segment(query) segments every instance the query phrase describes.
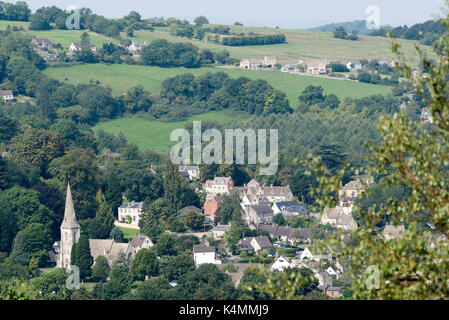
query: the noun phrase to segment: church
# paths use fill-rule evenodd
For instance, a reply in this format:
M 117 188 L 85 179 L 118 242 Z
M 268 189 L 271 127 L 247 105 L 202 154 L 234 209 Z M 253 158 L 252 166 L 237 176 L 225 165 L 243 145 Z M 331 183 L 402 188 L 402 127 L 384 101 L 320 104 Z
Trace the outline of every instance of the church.
M 55 242 L 53 246 L 56 265 L 57 268 L 61 268 L 70 269 L 71 261 L 71 253 L 73 245 L 77 243 L 80 237 L 80 225 L 77 221 L 71 192 L 70 183 L 68 183 L 67 188 L 64 218 L 60 228 L 61 232 L 61 240 Z M 110 266 L 117 259 L 120 253 L 124 253 L 127 259 L 131 261 L 139 250 L 144 248 L 148 249 L 153 246 L 152 241 L 146 236 L 135 235 L 129 243 L 118 243 L 111 239 L 89 239 L 89 243 L 92 257 L 95 259 L 100 255 L 105 256 Z

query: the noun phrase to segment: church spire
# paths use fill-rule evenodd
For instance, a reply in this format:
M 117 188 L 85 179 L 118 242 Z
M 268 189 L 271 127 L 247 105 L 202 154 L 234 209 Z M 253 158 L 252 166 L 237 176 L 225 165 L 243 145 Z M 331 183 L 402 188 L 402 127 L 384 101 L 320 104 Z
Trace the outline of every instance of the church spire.
M 61 228 L 80 228 L 79 224 L 76 219 L 75 214 L 70 185 L 70 183 L 68 183 L 66 196 L 66 200 L 64 218 Z

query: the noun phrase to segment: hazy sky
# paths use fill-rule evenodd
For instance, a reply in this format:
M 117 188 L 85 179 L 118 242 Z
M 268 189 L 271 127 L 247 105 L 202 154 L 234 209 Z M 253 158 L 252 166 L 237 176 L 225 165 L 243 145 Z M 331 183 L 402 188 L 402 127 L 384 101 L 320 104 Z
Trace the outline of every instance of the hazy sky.
M 211 23 L 233 24 L 237 20 L 245 25 L 292 28 L 307 28 L 333 22 L 340 22 L 366 19 L 366 7 L 370 5 L 377 5 L 380 10 L 380 25 L 388 24 L 394 26 L 405 24 L 409 25 L 427 20 L 441 14 L 441 8 L 444 2 L 443 0 L 219 0 L 127 0 L 123 1 L 117 0 L 25 0 L 34 12 L 38 7 L 55 5 L 61 8 L 65 8 L 70 5 L 75 5 L 79 7 L 89 7 L 96 13 L 109 17 L 121 17 L 132 10 L 136 10 L 145 18 L 159 16 L 168 17 L 172 16 L 191 21 L 198 15 L 206 15 Z

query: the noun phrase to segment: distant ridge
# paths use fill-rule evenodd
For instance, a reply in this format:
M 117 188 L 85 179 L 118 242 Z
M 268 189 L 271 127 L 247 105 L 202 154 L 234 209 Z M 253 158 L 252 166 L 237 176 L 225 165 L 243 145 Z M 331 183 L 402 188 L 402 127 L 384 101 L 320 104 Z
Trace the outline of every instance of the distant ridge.
M 367 29 L 365 20 L 357 20 L 355 21 L 346 22 L 340 23 L 333 23 L 320 26 L 308 29 L 308 30 L 313 31 L 329 32 L 333 32 L 337 26 L 343 26 L 348 34 L 353 33 L 351 32 L 355 31 L 360 35 L 369 35 L 369 33 L 373 30 Z

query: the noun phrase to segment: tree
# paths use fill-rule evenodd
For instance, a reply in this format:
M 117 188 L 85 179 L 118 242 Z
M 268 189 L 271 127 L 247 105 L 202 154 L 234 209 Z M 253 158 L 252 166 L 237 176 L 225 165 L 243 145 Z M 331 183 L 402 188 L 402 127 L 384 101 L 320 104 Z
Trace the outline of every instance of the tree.
M 236 217 L 242 216 L 242 210 L 238 193 L 234 191 L 230 191 L 232 192 L 228 195 L 224 195 L 222 198 L 222 202 L 219 207 L 217 213 L 218 220 L 222 224 L 227 224 Z
M 62 155 L 63 153 L 63 145 L 59 135 L 54 132 L 40 129 L 29 128 L 22 134 L 13 139 L 13 144 L 12 148 L 13 152 L 13 159 L 18 162 L 27 162 L 41 169 L 42 174 L 46 174 L 49 165 L 52 160 Z
M 110 267 L 108 261 L 105 257 L 100 255 L 95 260 L 95 262 L 92 268 L 92 277 L 94 281 L 99 282 L 105 282 L 110 272 Z
M 5 117 L 1 117 L 0 120 L 0 143 L 6 143 L 10 141 L 18 132 L 18 123 L 16 120 Z
M 192 210 L 187 212 L 184 218 L 185 218 L 186 224 L 191 230 L 196 230 L 202 227 L 204 222 L 204 216 L 194 210 Z
M 166 294 L 170 289 L 169 283 L 166 278 L 161 277 L 153 278 L 145 281 L 139 285 L 136 291 L 135 295 L 133 295 L 133 299 L 142 300 L 166 300 L 167 298 Z
M 176 245 L 176 236 L 172 234 L 168 233 L 163 233 L 158 239 L 157 243 L 156 243 L 155 247 L 159 256 L 170 255 L 175 255 L 177 254 Z
M 78 241 L 72 249 L 74 259 L 72 259 L 71 263 L 79 268 L 80 272 L 80 277 L 83 279 L 90 277 L 92 273 L 93 258 L 91 255 L 91 251 L 88 237 L 84 235 L 81 235 Z
M 97 194 L 98 209 L 95 218 L 91 221 L 89 229 L 89 234 L 91 238 L 98 239 L 105 239 L 109 238 L 111 232 L 114 227 L 114 215 L 111 207 L 108 205 L 102 192 L 99 190 Z
M 110 235 L 111 238 L 115 241 L 119 243 L 121 243 L 125 242 L 124 238 L 124 234 L 122 230 L 120 228 L 116 227 L 114 227 L 111 232 Z
M 110 275 L 110 280 L 104 286 L 103 297 L 107 300 L 119 299 L 122 296 L 129 292 L 131 288 L 131 277 L 129 273 L 129 265 L 125 255 L 121 252 L 118 257 L 114 262 L 111 268 Z
M 278 225 L 280 226 L 284 226 L 286 225 L 286 221 L 282 214 L 283 213 L 280 213 L 276 214 L 273 218 L 273 223 Z
M 209 24 L 209 20 L 204 16 L 199 16 L 194 19 L 194 23 L 198 26 L 200 26 L 200 27 L 205 24 Z
M 308 105 L 318 104 L 324 101 L 325 98 L 323 94 L 324 89 L 320 86 L 316 86 L 310 85 L 309 86 L 305 88 L 305 89 L 299 97 L 299 101 Z
M 337 26 L 334 31 L 333 34 L 335 38 L 342 39 L 348 39 L 348 36 L 343 26 Z
M 45 266 L 48 262 L 48 258 L 47 251 L 51 249 L 53 241 L 48 230 L 44 225 L 37 223 L 32 223 L 17 234 L 14 240 L 13 246 L 11 254 L 11 258 L 17 263 L 28 266 L 33 258 L 37 258 L 39 262 L 39 266 Z
M 147 277 L 157 276 L 159 272 L 159 263 L 156 255 L 153 250 L 145 249 L 140 249 L 137 253 L 132 262 L 130 268 L 131 275 L 134 280 L 143 280 Z
M 50 20 L 45 14 L 36 12 L 36 13 L 31 16 L 30 21 L 29 29 L 32 30 L 49 30 L 51 29 Z
M 190 255 L 185 253 L 174 256 L 170 256 L 163 260 L 162 261 L 160 267 L 160 273 L 170 281 L 174 280 L 178 280 L 186 274 L 194 270 L 195 268 L 194 261 Z

